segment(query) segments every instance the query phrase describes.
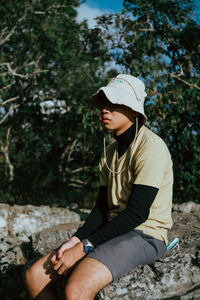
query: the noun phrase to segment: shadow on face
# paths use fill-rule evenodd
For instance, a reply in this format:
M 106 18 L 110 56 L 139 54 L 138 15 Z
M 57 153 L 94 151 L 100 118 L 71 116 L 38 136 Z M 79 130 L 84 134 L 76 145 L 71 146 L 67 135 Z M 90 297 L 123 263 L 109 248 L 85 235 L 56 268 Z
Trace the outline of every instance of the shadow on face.
M 98 95 L 97 94 L 98 100 L 98 108 L 102 111 L 105 109 L 112 113 L 113 112 L 115 111 L 123 114 L 132 122 L 134 122 L 135 118 L 139 115 L 139 113 L 133 110 L 129 107 L 125 105 L 121 104 L 118 104 L 110 102 L 106 96 L 103 91 L 100 91 Z

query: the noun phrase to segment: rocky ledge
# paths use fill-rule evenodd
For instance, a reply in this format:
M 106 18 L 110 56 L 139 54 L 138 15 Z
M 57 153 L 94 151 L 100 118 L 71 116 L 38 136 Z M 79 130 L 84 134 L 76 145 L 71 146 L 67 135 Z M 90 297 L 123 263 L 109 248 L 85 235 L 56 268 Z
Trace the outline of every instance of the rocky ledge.
M 169 234 L 170 242 L 174 237 L 178 237 L 180 241 L 179 249 L 169 250 L 161 259 L 150 265 L 140 266 L 105 288 L 97 295 L 96 299 L 113 300 L 117 299 L 132 300 L 151 300 L 162 299 L 185 300 L 200 299 L 200 219 L 200 206 L 192 202 L 180 205 L 174 205 L 173 210 L 173 217 L 174 225 L 172 230 Z M 75 231 L 89 211 L 67 208 L 66 210 L 57 208 L 56 209 L 47 209 L 30 206 L 18 209 L 13 216 L 13 208 L 6 206 L 0 206 L 0 228 L 2 224 L 5 230 L 0 233 L 1 242 L 0 246 L 1 270 L 0 276 L 2 287 L 0 284 L 0 298 L 3 299 L 7 295 L 5 299 L 12 299 L 15 293 L 20 294 L 19 299 L 29 299 L 25 291 L 17 287 L 13 293 L 6 293 L 5 288 L 9 288 L 7 281 L 10 274 L 10 265 L 12 265 L 12 275 L 14 266 L 21 266 L 20 271 L 23 273 L 27 265 L 38 253 L 43 255 L 52 248 L 56 247 L 69 238 Z M 15 218 L 20 218 L 21 231 L 17 228 L 18 235 L 16 235 L 16 230 L 14 224 L 18 224 Z M 39 226 L 33 226 L 30 224 L 39 224 Z M 27 214 L 30 221 L 32 222 L 27 222 Z M 64 220 L 65 224 L 59 224 Z M 49 224 L 48 220 L 54 221 Z M 23 228 L 23 219 L 25 221 Z M 26 241 L 26 247 L 23 246 Z M 42 228 L 44 230 L 37 230 Z

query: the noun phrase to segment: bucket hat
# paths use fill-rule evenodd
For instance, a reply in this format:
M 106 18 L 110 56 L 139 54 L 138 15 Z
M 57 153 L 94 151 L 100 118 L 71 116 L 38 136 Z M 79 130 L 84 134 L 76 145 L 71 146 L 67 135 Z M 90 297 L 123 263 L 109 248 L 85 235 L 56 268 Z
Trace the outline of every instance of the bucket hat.
M 107 85 L 102 87 L 94 94 L 88 99 L 91 104 L 99 109 L 101 106 L 101 100 L 98 96 L 101 90 L 105 95 L 110 102 L 114 104 L 119 104 L 127 106 L 133 110 L 139 113 L 143 116 L 143 123 L 147 122 L 147 117 L 144 111 L 144 102 L 147 95 L 145 91 L 145 86 L 143 82 L 139 79 L 131 75 L 125 74 L 119 74 L 114 79 L 113 77 Z

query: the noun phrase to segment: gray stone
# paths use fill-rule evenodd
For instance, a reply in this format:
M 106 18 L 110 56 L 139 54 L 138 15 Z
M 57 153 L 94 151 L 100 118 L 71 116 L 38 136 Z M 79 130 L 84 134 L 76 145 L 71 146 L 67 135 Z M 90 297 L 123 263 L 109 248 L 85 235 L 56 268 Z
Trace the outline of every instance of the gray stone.
M 2 234 L 7 235 L 11 237 L 17 236 L 19 240 L 27 242 L 29 241 L 29 236 L 46 228 L 60 224 L 67 223 L 76 222 L 80 222 L 81 218 L 79 214 L 66 208 L 51 208 L 47 206 L 36 206 L 30 205 L 22 206 L 16 205 L 12 206 L 0 204 L 0 229 Z
M 178 236 L 180 240 L 180 246 L 179 250 L 169 250 L 164 256 L 154 263 L 150 265 L 139 266 L 124 276 L 119 280 L 112 283 L 106 287 L 97 295 L 96 299 L 119 300 L 117 299 L 132 300 L 176 299 L 185 300 L 188 299 L 198 299 L 199 292 L 198 289 L 191 291 L 193 287 L 200 285 L 200 240 L 199 229 L 198 209 L 195 207 L 195 213 L 185 213 L 183 208 L 174 210 L 173 214 L 174 226 L 169 235 L 170 242 L 175 236 Z M 33 235 L 32 236 L 34 250 L 44 254 L 51 249 L 58 246 L 65 241 L 75 232 L 79 225 L 79 223 L 72 223 L 74 224 L 59 225 L 42 231 Z
M 21 243 L 17 238 L 13 237 L 9 237 L 1 236 L 0 239 L 0 271 L 4 272 L 3 271 L 10 265 L 13 264 L 20 265 L 18 264 L 23 264 L 26 262 L 26 258 L 24 256 L 22 251 L 20 247 Z
M 175 211 L 183 213 L 200 212 L 200 205 L 195 203 L 191 201 L 189 201 L 189 202 L 181 204 L 178 205 L 178 204 L 173 205 L 173 211 Z
M 169 242 L 176 236 L 180 239 L 180 246 L 179 250 L 170 250 L 160 259 L 151 265 L 140 266 L 124 276 L 119 280 L 110 284 L 106 287 L 98 294 L 97 298 L 100 299 L 116 300 L 120 299 L 127 300 L 154 300 L 159 299 L 188 300 L 192 299 L 199 300 L 200 290 L 200 224 L 200 205 L 199 205 L 192 202 L 174 206 L 172 215 L 174 224 L 172 229 L 169 233 Z M 123 294 L 119 294 L 118 291 L 123 291 Z
M 180 300 L 199 300 L 200 298 L 200 285 L 195 286 L 191 291 L 190 289 L 185 295 L 181 296 L 180 295 Z
M 8 209 L 6 207 L 2 207 L 1 209 L 0 207 L 0 232 L 8 232 L 8 225 L 7 221 L 8 217 Z
M 194 286 L 200 283 L 200 272 L 199 268 L 193 264 L 193 255 L 185 253 L 178 252 L 175 254 L 167 253 L 163 258 L 151 265 L 140 266 L 123 277 L 119 280 L 114 282 L 103 289 L 98 295 L 98 299 L 110 299 L 114 300 L 121 299 L 129 299 L 142 300 L 146 299 L 151 300 L 170 298 L 175 296 L 182 295 Z M 180 299 L 187 299 L 189 295 L 185 298 Z
M 174 223 L 172 231 L 169 232 L 169 242 L 176 236 L 180 238 L 180 246 L 179 250 L 170 250 L 164 256 L 154 263 L 150 265 L 139 266 L 124 276 L 119 280 L 112 283 L 106 287 L 99 293 L 95 299 L 114 300 L 122 299 L 127 300 L 154 300 L 158 299 L 173 300 L 195 300 L 200 299 L 200 219 L 200 205 L 191 202 L 180 205 L 174 205 L 172 214 Z M 27 240 L 29 235 L 31 235 L 31 244 L 34 252 L 39 252 L 42 256 L 50 250 L 59 246 L 69 238 L 77 229 L 80 224 L 80 220 L 85 218 L 89 212 L 88 210 L 81 210 L 73 212 L 68 209 L 51 208 L 44 206 L 40 207 L 26 206 L 24 207 L 0 205 L 0 228 L 5 234 L 2 238 L 0 257 L 2 262 L 8 261 L 8 263 L 23 263 L 24 258 L 20 246 L 20 242 Z M 12 247 L 18 251 L 17 255 L 13 254 Z M 18 232 L 19 239 L 15 238 Z M 6 241 L 6 235 L 10 235 Z M 8 255 L 5 259 L 5 254 Z
M 34 251 L 39 253 L 43 255 L 49 252 L 49 251 L 58 247 L 64 242 L 68 240 L 76 231 L 80 225 L 82 223 L 78 222 L 77 223 L 73 223 L 58 225 L 51 228 L 46 229 L 32 235 L 31 240 L 32 238 L 32 246 Z

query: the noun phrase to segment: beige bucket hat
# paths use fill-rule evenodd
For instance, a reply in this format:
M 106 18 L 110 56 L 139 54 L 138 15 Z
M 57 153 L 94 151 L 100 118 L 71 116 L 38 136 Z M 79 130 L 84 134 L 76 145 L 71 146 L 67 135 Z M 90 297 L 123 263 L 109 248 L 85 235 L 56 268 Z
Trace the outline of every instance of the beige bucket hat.
M 139 113 L 143 116 L 143 120 L 144 124 L 147 120 L 144 110 L 144 102 L 147 95 L 145 91 L 145 86 L 143 82 L 139 79 L 131 75 L 125 74 L 120 74 L 116 77 L 111 79 L 107 86 L 102 87 L 94 94 L 89 98 L 89 102 L 94 106 L 99 108 L 101 100 L 98 96 L 99 92 L 103 91 L 108 100 L 114 104 L 120 104 L 125 105 L 129 107 L 133 110 Z

